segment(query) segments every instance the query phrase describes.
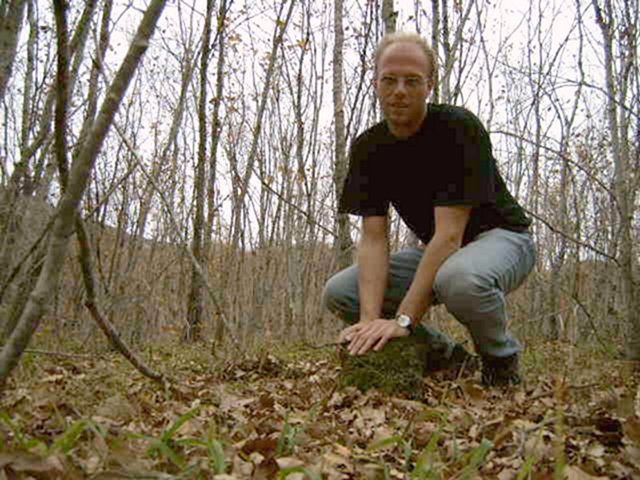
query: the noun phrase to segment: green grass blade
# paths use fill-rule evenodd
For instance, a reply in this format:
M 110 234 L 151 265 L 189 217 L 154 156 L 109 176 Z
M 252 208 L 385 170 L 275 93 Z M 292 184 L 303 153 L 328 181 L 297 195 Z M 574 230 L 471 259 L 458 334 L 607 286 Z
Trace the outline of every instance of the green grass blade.
M 523 480 L 528 477 L 532 470 L 533 466 L 535 462 L 535 458 L 533 456 L 529 456 L 519 472 L 516 480 Z
M 224 450 L 223 446 L 221 442 L 215 439 L 211 439 L 209 442 L 208 449 L 209 461 L 211 466 L 216 474 L 220 474 L 225 473 L 227 467 L 224 454 Z
M 470 457 L 468 465 L 464 469 L 462 473 L 462 478 L 467 480 L 471 478 L 477 474 L 477 470 L 483 462 L 487 454 L 491 449 L 493 447 L 493 443 L 487 439 L 483 439 L 480 445 L 476 448 L 470 452 Z
M 160 451 L 162 455 L 168 459 L 175 465 L 182 470 L 186 467 L 185 462 L 181 456 L 176 452 L 167 444 L 159 441 L 156 444 L 155 448 Z
M 372 442 L 367 446 L 366 451 L 373 451 L 378 450 L 390 445 L 395 445 L 400 442 L 403 438 L 397 434 L 392 436 L 385 438 Z
M 171 439 L 180 428 L 187 422 L 194 417 L 199 413 L 199 408 L 197 407 L 182 415 L 175 421 L 169 429 L 165 431 L 161 437 L 162 442 L 166 442 Z
M 24 437 L 21 431 L 17 425 L 13 421 L 7 413 L 3 409 L 0 413 L 0 418 L 10 429 L 14 434 L 14 445 L 20 448 L 24 448 Z
M 415 467 L 411 474 L 412 479 L 416 478 L 420 479 L 429 478 L 432 472 L 433 455 L 437 446 L 437 443 L 440 437 L 442 430 L 442 425 L 440 425 L 437 431 L 433 433 L 428 443 L 418 457 Z
M 51 447 L 51 451 L 59 451 L 66 455 L 73 449 L 87 426 L 87 421 L 83 419 L 76 421 L 54 441 Z

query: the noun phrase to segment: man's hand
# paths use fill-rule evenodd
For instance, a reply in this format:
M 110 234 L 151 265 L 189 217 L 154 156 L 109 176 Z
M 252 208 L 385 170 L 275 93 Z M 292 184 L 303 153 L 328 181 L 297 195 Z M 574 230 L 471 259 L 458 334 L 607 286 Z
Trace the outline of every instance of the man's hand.
M 409 335 L 409 330 L 399 326 L 396 321 L 384 319 L 374 319 L 376 320 L 365 322 L 361 322 L 346 328 L 339 334 L 339 342 L 349 342 L 347 349 L 351 355 L 361 355 L 366 353 L 372 348 L 377 351 L 383 348 L 387 341 L 393 338 L 407 336 Z

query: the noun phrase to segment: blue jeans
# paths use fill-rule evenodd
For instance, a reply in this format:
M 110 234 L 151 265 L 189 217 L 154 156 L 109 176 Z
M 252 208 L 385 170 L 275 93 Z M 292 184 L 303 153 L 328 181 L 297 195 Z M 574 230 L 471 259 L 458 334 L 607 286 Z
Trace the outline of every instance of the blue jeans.
M 468 329 L 478 354 L 499 357 L 509 356 L 521 350 L 521 344 L 507 330 L 507 315 L 504 296 L 519 287 L 534 267 L 536 256 L 536 251 L 530 232 L 521 233 L 499 228 L 495 228 L 480 234 L 471 242 L 452 254 L 439 269 L 434 280 L 433 291 L 434 304 L 444 304 L 449 312 Z M 393 318 L 411 284 L 417 268 L 424 252 L 422 248 L 412 247 L 390 254 L 389 279 L 384 298 L 383 309 L 383 318 Z M 323 303 L 332 312 L 350 324 L 357 323 L 359 315 L 358 265 L 353 265 L 329 278 L 323 293 Z M 455 344 L 450 338 L 429 325 L 419 324 L 414 334 L 424 338 L 434 350 L 443 351 L 449 356 Z

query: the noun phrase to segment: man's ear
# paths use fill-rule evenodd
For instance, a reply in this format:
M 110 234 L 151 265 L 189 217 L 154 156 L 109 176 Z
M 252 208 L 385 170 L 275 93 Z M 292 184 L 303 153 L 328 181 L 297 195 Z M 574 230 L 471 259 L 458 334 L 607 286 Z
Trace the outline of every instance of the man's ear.
M 431 80 L 430 79 L 427 83 L 428 91 L 427 98 L 428 98 L 433 94 L 435 86 L 435 81 Z

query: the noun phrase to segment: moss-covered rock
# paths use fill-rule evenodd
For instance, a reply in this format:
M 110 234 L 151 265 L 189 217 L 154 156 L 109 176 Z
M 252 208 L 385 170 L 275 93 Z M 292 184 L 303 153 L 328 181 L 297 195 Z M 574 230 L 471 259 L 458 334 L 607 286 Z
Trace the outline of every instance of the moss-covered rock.
M 423 389 L 423 375 L 429 347 L 417 337 L 413 336 L 394 338 L 388 342 L 381 351 L 370 351 L 363 355 L 350 355 L 345 347 L 340 349 L 340 361 L 342 368 L 340 381 L 344 385 L 354 386 L 364 392 L 370 388 L 376 388 L 390 395 L 402 395 L 412 399 L 418 399 L 422 397 Z

